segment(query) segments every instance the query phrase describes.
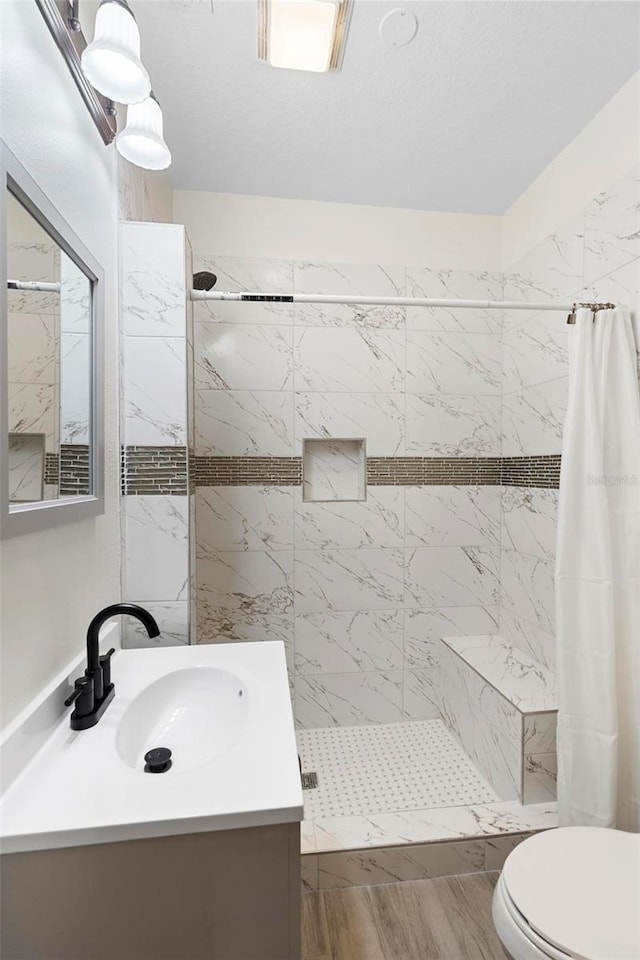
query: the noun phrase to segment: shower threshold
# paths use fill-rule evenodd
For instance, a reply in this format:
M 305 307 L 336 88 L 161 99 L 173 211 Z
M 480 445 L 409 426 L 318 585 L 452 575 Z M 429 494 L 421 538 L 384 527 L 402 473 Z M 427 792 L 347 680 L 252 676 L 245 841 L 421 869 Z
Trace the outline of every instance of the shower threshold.
M 557 826 L 557 805 L 553 802 L 523 806 L 516 801 L 501 801 L 441 720 L 411 722 L 298 730 L 298 743 L 303 772 L 316 772 L 319 786 L 304 791 L 305 816 L 301 839 L 303 885 L 308 889 L 392 882 L 499 869 L 508 853 L 530 833 Z

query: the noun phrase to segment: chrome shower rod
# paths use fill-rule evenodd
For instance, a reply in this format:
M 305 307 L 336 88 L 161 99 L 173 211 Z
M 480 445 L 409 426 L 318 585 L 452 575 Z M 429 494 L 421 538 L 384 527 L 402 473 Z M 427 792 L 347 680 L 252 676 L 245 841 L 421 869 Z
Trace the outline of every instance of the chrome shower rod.
M 9 280 L 7 282 L 7 289 L 37 292 L 60 292 L 61 286 L 60 282 L 33 281 Z
M 610 304 L 587 304 L 509 301 L 422 298 L 414 297 L 395 297 L 348 295 L 332 295 L 309 293 L 282 295 L 254 292 L 232 292 L 191 290 L 191 299 L 195 301 L 265 302 L 272 303 L 316 303 L 373 306 L 390 306 L 464 308 L 507 310 L 551 311 L 573 312 L 577 306 L 588 306 L 593 310 L 614 306 Z

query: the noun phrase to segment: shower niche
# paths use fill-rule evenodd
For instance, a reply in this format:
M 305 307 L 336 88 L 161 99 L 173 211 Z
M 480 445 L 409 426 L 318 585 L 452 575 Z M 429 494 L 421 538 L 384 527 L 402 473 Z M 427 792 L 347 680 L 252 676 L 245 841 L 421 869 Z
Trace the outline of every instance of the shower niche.
M 362 438 L 324 438 L 303 440 L 303 498 L 305 502 L 362 501 L 366 499 L 366 441 Z

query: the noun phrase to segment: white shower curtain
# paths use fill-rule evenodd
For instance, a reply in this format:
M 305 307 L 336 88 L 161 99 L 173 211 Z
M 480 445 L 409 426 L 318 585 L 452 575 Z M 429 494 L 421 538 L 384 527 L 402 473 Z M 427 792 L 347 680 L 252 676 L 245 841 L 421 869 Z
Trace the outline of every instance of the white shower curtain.
M 581 309 L 570 332 L 569 402 L 565 424 L 560 485 L 556 574 L 556 596 L 559 711 L 558 720 L 558 792 L 560 825 L 589 825 L 640 831 L 640 404 L 635 339 L 629 314 L 624 308 L 598 312 L 594 320 L 590 310 Z

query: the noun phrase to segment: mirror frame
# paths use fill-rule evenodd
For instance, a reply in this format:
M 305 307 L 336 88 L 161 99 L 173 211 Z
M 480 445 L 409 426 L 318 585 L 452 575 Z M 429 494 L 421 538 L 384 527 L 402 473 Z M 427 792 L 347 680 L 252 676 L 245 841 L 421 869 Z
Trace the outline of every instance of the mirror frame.
M 0 289 L 2 293 L 2 307 L 0 311 L 0 540 L 104 514 L 104 351 L 104 273 L 100 265 L 2 140 L 0 140 L 0 169 L 2 177 L 0 200 Z M 9 506 L 8 497 L 9 484 L 8 467 L 8 333 L 6 200 L 7 190 L 11 192 L 31 215 L 90 280 L 92 289 L 90 326 L 91 372 L 90 416 L 90 458 L 91 494 Z

